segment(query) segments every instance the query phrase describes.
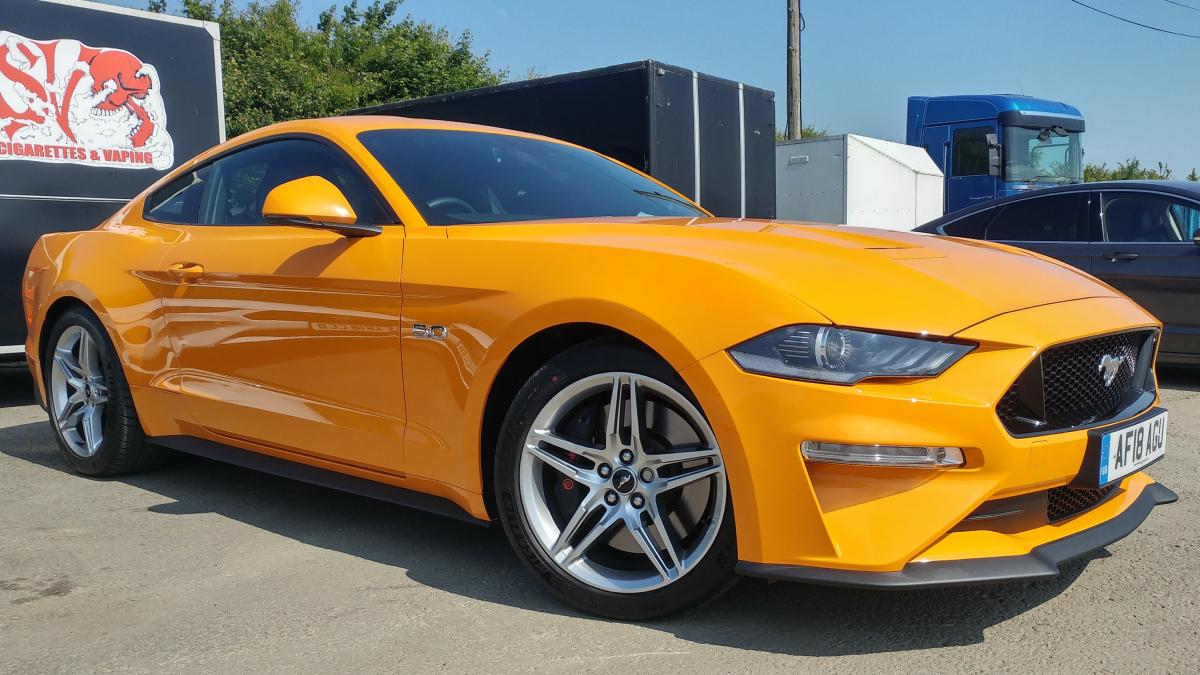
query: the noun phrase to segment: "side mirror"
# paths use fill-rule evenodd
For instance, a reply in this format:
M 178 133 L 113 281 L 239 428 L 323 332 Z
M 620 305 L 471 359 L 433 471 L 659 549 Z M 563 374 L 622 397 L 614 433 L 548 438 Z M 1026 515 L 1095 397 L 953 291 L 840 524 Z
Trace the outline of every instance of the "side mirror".
M 318 176 L 307 176 L 278 185 L 269 192 L 263 205 L 262 214 L 265 222 L 331 230 L 348 237 L 376 236 L 383 231 L 379 225 L 356 224 L 357 215 L 340 190 L 326 179 Z
M 988 148 L 988 167 L 990 176 L 1000 176 L 1002 167 L 1001 150 L 1001 146 L 998 142 L 998 136 L 994 133 L 988 133 L 986 137 Z
M 1200 232 L 1199 232 L 1194 235 L 1192 240 L 1195 245 L 1200 246 Z

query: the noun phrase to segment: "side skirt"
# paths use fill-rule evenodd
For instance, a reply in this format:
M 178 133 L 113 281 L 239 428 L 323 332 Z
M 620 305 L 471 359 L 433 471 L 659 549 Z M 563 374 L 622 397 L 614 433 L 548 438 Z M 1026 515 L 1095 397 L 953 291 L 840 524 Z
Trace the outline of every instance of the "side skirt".
M 190 436 L 153 436 L 146 440 L 171 449 L 283 477 L 437 514 L 484 527 L 490 526 L 490 522 L 476 518 L 448 499 L 276 457 Z

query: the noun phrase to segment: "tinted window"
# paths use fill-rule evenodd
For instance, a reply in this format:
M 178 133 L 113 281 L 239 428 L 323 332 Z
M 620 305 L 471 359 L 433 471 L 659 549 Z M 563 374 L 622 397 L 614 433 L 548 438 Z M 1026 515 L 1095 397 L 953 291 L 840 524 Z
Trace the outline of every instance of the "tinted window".
M 1162 196 L 1143 194 L 1114 192 L 1103 194 L 1102 220 L 1106 241 L 1131 243 L 1136 242 L 1173 242 L 1190 241 L 1200 230 L 1200 213 L 1195 206 Z
M 941 228 L 944 234 L 952 236 L 981 239 L 985 237 L 985 228 L 995 211 L 994 209 L 985 209 L 946 224 Z
M 988 126 L 958 129 L 953 132 L 952 151 L 953 156 L 952 171 L 953 176 L 985 175 L 989 174 L 987 134 L 993 132 L 992 128 Z
M 287 139 L 259 144 L 229 154 L 194 172 L 178 178 L 154 193 L 147 201 L 147 217 L 159 221 L 219 225 L 252 225 L 265 223 L 261 211 L 267 195 L 278 185 L 306 176 L 321 176 L 339 188 L 357 215 L 359 223 L 385 223 L 387 219 L 372 188 L 361 175 L 350 167 L 348 160 L 323 143 L 300 139 Z
M 1051 195 L 1017 201 L 1002 208 L 986 229 L 986 238 L 990 240 L 1035 242 L 1033 241 L 1055 242 L 1088 241 L 1087 231 L 1083 225 L 1082 210 L 1086 200 L 1082 193 L 1075 194 Z
M 226 156 L 214 162 L 201 213 L 201 222 L 205 224 L 263 224 L 262 207 L 270 191 L 281 184 L 303 177 L 316 176 L 324 178 L 339 188 L 357 215 L 359 223 L 382 222 L 379 207 L 373 191 L 363 178 L 348 167 L 346 159 L 323 143 L 299 139 L 286 139 L 253 146 Z
M 187 173 L 173 180 L 152 194 L 145 203 L 145 214 L 153 220 L 171 223 L 198 223 L 201 203 L 204 193 L 209 167 L 205 166 L 195 171 Z
M 363 132 L 358 137 L 401 187 L 430 225 L 473 224 L 542 219 L 615 216 L 704 216 L 701 210 L 645 177 L 599 155 L 578 148 L 540 140 L 489 133 L 442 130 L 389 129 Z

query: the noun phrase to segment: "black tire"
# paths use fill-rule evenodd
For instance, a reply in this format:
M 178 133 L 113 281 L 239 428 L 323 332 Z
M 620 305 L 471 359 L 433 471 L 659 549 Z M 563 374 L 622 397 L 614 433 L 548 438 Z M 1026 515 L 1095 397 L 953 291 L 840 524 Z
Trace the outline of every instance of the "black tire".
M 170 454 L 169 450 L 148 442 L 137 415 L 127 381 L 114 346 L 102 324 L 91 312 L 82 308 L 70 308 L 59 317 L 48 334 L 42 350 L 42 376 L 46 387 L 51 427 L 65 460 L 78 473 L 94 477 L 110 477 L 146 471 L 161 466 Z M 72 450 L 55 420 L 51 389 L 53 351 L 63 333 L 73 326 L 78 326 L 88 333 L 98 346 L 101 367 L 108 387 L 108 398 L 103 415 L 103 438 L 96 452 L 88 457 L 81 456 Z
M 506 534 L 521 560 L 553 593 L 568 603 L 588 613 L 621 620 L 643 620 L 664 616 L 715 598 L 733 585 L 739 577 L 733 574 L 737 560 L 736 537 L 731 500 L 725 499 L 726 509 L 716 538 L 703 558 L 685 574 L 666 586 L 639 593 L 617 593 L 590 586 L 570 575 L 553 561 L 535 536 L 519 502 L 519 465 L 523 444 L 539 411 L 561 390 L 584 377 L 612 371 L 624 371 L 647 376 L 669 385 L 699 408 L 698 402 L 677 373 L 658 356 L 614 341 L 596 340 L 578 346 L 558 355 L 532 375 L 513 400 L 505 419 L 496 451 L 495 478 L 499 515 Z

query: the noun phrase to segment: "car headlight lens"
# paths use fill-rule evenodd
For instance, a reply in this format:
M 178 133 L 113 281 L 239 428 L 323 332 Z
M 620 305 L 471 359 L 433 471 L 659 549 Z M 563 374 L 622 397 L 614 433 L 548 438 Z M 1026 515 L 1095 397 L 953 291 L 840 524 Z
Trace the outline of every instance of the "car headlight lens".
M 898 336 L 830 326 L 796 325 L 782 328 L 749 340 L 730 349 L 729 353 L 742 369 L 750 372 L 795 379 L 844 384 L 852 384 L 867 378 L 908 378 L 931 377 L 940 374 L 974 348 L 971 344 Z

